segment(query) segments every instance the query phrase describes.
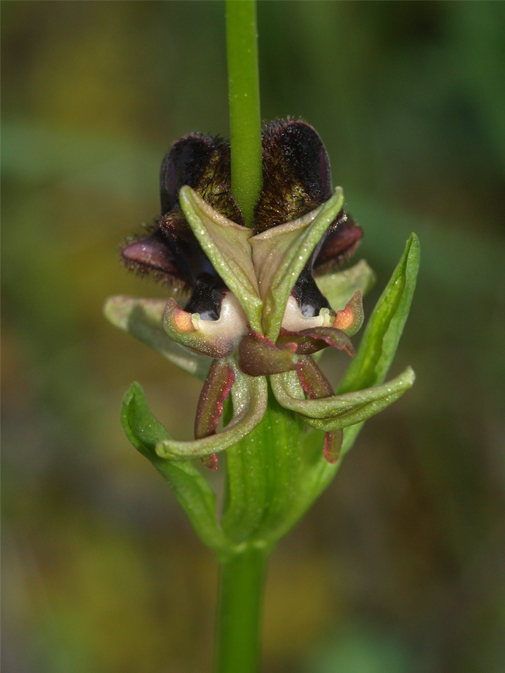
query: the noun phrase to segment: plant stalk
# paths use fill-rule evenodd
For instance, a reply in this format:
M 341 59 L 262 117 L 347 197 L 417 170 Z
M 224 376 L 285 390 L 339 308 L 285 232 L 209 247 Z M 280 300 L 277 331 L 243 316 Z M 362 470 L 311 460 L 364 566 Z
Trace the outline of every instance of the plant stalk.
M 254 219 L 254 208 L 260 194 L 262 178 L 261 129 L 257 36 L 256 0 L 226 0 L 226 27 L 231 151 L 231 183 L 232 191 L 242 211 L 247 226 L 252 227 Z
M 217 621 L 215 673 L 257 673 L 260 659 L 260 632 L 263 592 L 268 555 L 264 549 L 248 548 L 221 564 Z

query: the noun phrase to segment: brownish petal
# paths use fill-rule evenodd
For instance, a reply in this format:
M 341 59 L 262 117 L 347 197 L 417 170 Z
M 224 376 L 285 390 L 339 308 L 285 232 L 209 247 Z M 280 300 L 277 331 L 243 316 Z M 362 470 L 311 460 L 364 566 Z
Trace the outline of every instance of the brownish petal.
M 297 349 L 296 343 L 286 343 L 281 347 L 276 346 L 271 340 L 258 333 L 251 330 L 247 335 L 243 337 L 239 345 L 239 358 L 238 363 L 241 371 L 250 376 L 262 376 L 276 374 L 288 371 L 295 369 L 295 360 L 293 356 Z
M 341 330 L 331 327 L 315 327 L 297 332 L 292 332 L 281 328 L 281 332 L 276 344 L 281 347 L 287 343 L 295 343 L 298 347 L 297 353 L 301 355 L 310 355 L 328 346 L 341 350 L 345 350 L 353 358 L 355 354 L 353 346 L 348 336 Z
M 225 402 L 229 395 L 235 379 L 235 375 L 232 365 L 226 362 L 214 360 L 209 371 L 200 395 L 197 407 L 194 430 L 195 439 L 200 439 L 215 434 L 219 420 L 223 412 L 223 407 Z M 213 470 L 217 470 L 217 458 L 215 453 L 202 459 L 205 465 Z
M 312 358 L 308 357 L 298 361 L 296 369 L 300 383 L 309 398 L 314 399 L 329 397 L 333 395 L 333 390 L 331 385 Z M 324 457 L 331 465 L 338 461 L 343 438 L 343 434 L 342 429 L 325 433 L 323 452 Z
M 338 430 L 336 431 L 332 431 L 325 434 L 323 454 L 328 463 L 333 464 L 337 462 L 339 458 L 343 439 L 343 430 Z
M 296 364 L 296 371 L 301 385 L 308 397 L 314 399 L 329 397 L 333 395 L 333 389 L 330 383 L 321 370 L 311 357 L 303 357 Z

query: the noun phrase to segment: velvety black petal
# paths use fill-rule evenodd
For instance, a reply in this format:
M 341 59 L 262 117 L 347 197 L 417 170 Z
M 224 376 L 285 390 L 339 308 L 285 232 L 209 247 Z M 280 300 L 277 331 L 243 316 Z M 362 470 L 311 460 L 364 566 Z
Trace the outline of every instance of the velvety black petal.
M 196 191 L 216 210 L 238 224 L 244 224 L 243 216 L 231 192 L 230 149 L 228 141 L 219 137 L 205 136 L 192 133 L 175 142 L 163 160 L 160 173 L 160 190 L 161 212 L 162 216 L 168 213 L 179 211 L 178 195 L 181 186 L 188 185 Z
M 332 191 L 330 162 L 322 141 L 316 131 L 303 120 L 279 120 L 268 123 L 262 131 L 263 171 L 262 190 L 255 211 L 254 234 L 259 233 L 274 226 L 296 219 L 316 208 L 331 197 Z

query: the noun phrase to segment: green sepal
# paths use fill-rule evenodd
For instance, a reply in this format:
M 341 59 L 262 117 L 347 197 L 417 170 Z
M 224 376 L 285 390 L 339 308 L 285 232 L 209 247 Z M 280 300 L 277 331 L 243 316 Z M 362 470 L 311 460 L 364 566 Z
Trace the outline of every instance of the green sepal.
M 271 377 L 272 390 L 280 404 L 290 410 L 303 414 L 304 420 L 315 427 L 327 431 L 333 431 L 366 420 L 388 406 L 413 385 L 415 378 L 413 370 L 409 367 L 399 376 L 383 385 L 350 393 L 335 396 L 316 399 L 304 399 L 303 391 L 296 378 L 291 372 L 276 375 Z M 315 418 L 318 422 L 312 423 Z
M 228 219 L 215 210 L 208 204 L 193 190 L 188 186 L 183 186 L 179 193 L 179 202 L 186 218 L 191 228 L 203 250 L 209 258 L 218 274 L 237 298 L 244 310 L 253 329 L 260 332 L 261 326 L 260 320 L 262 304 L 259 294 L 255 271 L 252 262 L 250 240 L 252 236 L 252 230 L 237 224 Z
M 327 229 L 334 220 L 343 206 L 344 198 L 342 189 L 337 187 L 332 197 L 320 207 L 297 220 L 271 228 L 251 239 L 251 245 L 253 249 L 253 260 L 257 275 L 260 294 L 264 302 L 261 319 L 264 335 L 275 342 L 278 337 L 288 298 L 301 272 Z
M 376 281 L 376 276 L 365 260 L 362 260 L 355 265 L 344 271 L 328 273 L 320 276 L 315 276 L 316 283 L 322 293 L 328 300 L 332 308 L 336 311 L 342 309 L 356 292 L 360 291 L 363 297 L 371 290 Z
M 201 541 L 222 557 L 232 546 L 217 523 L 216 514 L 216 498 L 214 492 L 200 472 L 189 462 L 170 462 L 162 459 L 155 453 L 155 448 L 158 443 L 169 438 L 169 433 L 150 411 L 142 387 L 135 381 L 123 398 L 121 413 L 121 422 L 128 439 L 137 450 L 148 459 L 169 483 L 178 501 L 186 513 Z
M 211 362 L 206 356 L 190 351 L 170 338 L 163 328 L 163 317 L 167 302 L 163 300 L 140 299 L 122 295 L 110 297 L 105 304 L 104 309 L 105 317 L 115 326 L 125 332 L 129 333 L 158 352 L 173 364 L 203 381 L 207 375 Z
M 232 420 L 220 433 L 191 441 L 178 441 L 169 437 L 159 441 L 155 448 L 157 455 L 161 458 L 173 461 L 178 461 L 204 457 L 231 447 L 252 431 L 261 421 L 266 411 L 268 395 L 267 383 L 265 377 L 252 378 L 243 374 L 233 362 L 235 381 L 231 392 L 234 414 Z

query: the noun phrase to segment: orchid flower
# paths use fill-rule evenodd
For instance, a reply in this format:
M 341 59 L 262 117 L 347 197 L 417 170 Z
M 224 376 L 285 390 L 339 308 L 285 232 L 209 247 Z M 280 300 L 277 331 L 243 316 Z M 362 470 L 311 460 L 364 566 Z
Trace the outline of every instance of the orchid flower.
M 200 457 L 209 468 L 217 470 L 217 454 L 239 442 L 261 422 L 269 402 L 269 386 L 279 405 L 297 414 L 307 424 L 325 432 L 323 455 L 330 464 L 338 461 L 344 427 L 359 424 L 388 406 L 414 384 L 414 374 L 410 368 L 388 383 L 336 394 L 315 360 L 327 346 L 342 351 L 346 358 L 356 355 L 351 339 L 364 323 L 362 296 L 374 283 L 374 274 L 364 261 L 343 272 L 334 268 L 354 251 L 363 233 L 344 209 L 344 196 L 340 186 L 332 192 L 329 159 L 317 132 L 305 122 L 290 120 L 268 124 L 263 132 L 263 187 L 255 211 L 255 228 L 247 228 L 230 188 L 228 144 L 224 140 L 191 134 L 177 142 L 166 156 L 161 169 L 161 216 L 154 231 L 147 237 L 128 241 L 121 252 L 125 265 L 142 273 L 151 273 L 191 295 L 184 308 L 172 296 L 166 301 L 117 296 L 108 300 L 104 313 L 113 324 L 150 345 L 175 364 L 204 381 L 196 412 L 193 441 L 176 441 L 164 429 L 164 439 L 155 442 L 155 453 L 160 460 L 181 461 Z M 230 421 L 217 430 L 227 398 L 231 398 L 233 412 Z M 135 395 L 146 405 L 142 390 L 136 383 L 127 395 Z

